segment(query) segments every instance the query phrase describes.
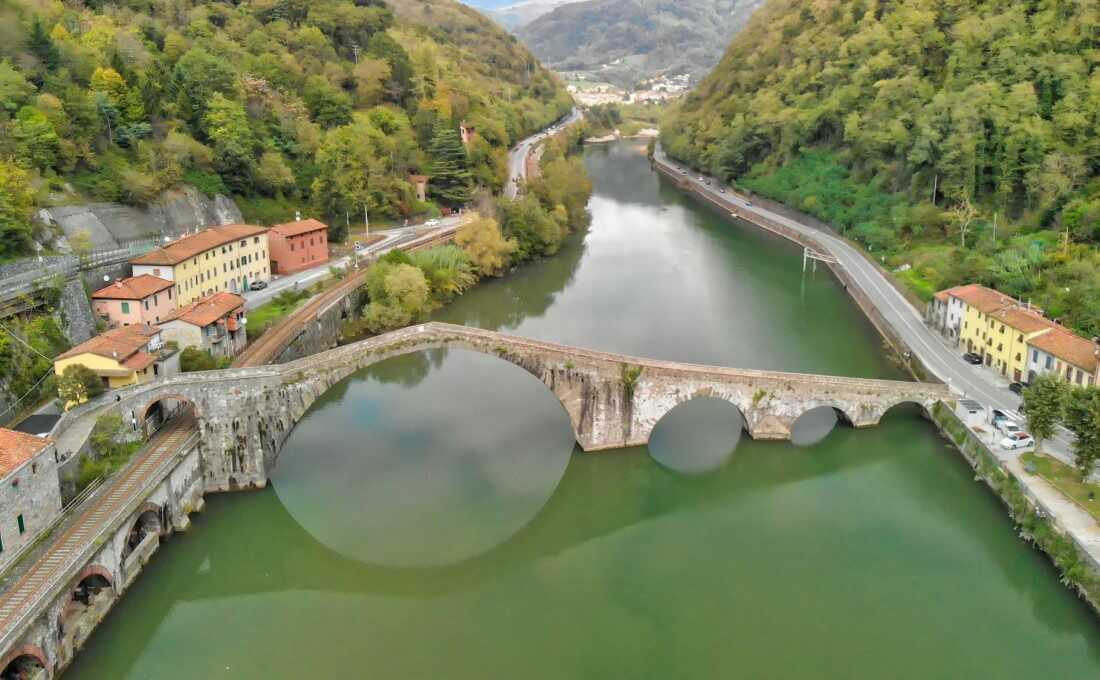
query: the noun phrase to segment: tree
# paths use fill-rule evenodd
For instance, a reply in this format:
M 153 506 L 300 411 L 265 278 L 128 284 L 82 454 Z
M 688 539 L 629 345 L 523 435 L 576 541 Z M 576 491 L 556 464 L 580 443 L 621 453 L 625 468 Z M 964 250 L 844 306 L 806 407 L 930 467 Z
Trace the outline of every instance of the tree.
M 17 152 L 20 159 L 26 164 L 45 170 L 53 168 L 57 164 L 60 140 L 52 125 L 43 113 L 31 106 L 25 106 L 19 110 L 12 128 L 12 136 L 17 143 Z
M 295 178 L 293 173 L 286 163 L 282 155 L 275 151 L 267 151 L 261 157 L 255 173 L 255 179 L 258 186 L 270 195 L 275 195 L 294 186 Z
M 67 406 L 79 404 L 89 400 L 103 393 L 105 389 L 101 378 L 89 368 L 81 364 L 73 364 L 66 367 L 58 379 L 58 395 Z
M 0 258 L 28 253 L 32 244 L 30 218 L 34 197 L 30 188 L 26 172 L 12 161 L 0 159 Z
M 219 357 L 215 358 L 208 350 L 204 350 L 194 346 L 189 346 L 180 353 L 180 372 L 188 372 L 217 370 L 226 368 L 231 364 L 232 359 L 228 357 Z
M 201 48 L 192 48 L 180 57 L 172 71 L 172 85 L 180 111 L 187 120 L 196 125 L 201 124 L 205 115 L 208 102 L 211 102 L 215 94 L 229 94 L 234 91 L 236 78 L 228 60 L 218 58 Z
M 17 111 L 35 92 L 35 87 L 18 71 L 12 65 L 9 59 L 0 59 L 0 107 L 10 113 Z
M 215 151 L 215 164 L 219 173 L 230 187 L 243 193 L 251 182 L 254 161 L 253 154 L 255 139 L 247 114 L 242 104 L 217 93 L 212 98 L 203 117 L 204 128 Z
M 315 75 L 307 79 L 302 95 L 305 102 L 314 120 L 324 128 L 329 128 L 348 124 L 351 119 L 352 105 L 351 96 L 335 87 L 323 76 Z
M 965 249 L 967 235 L 979 213 L 968 197 L 962 197 L 948 213 L 952 221 L 958 230 L 960 236 L 961 246 Z
M 431 181 L 429 187 L 429 193 L 446 205 L 453 207 L 462 206 L 469 202 L 472 196 L 471 178 L 468 166 L 468 159 L 458 131 L 450 125 L 441 124 L 436 127 L 429 152 Z
M 501 276 L 510 263 L 512 254 L 517 248 L 516 241 L 503 238 L 499 224 L 491 218 L 480 217 L 463 225 L 456 234 L 455 239 L 456 244 L 465 250 L 480 273 L 485 276 Z
M 1075 464 L 1083 479 L 1089 475 L 1100 458 L 1100 387 L 1074 387 L 1066 398 L 1064 421 L 1065 425 L 1075 436 L 1073 447 L 1075 458 Z
M 60 52 L 46 31 L 40 17 L 35 15 L 31 26 L 31 30 L 28 40 L 28 49 L 48 71 L 55 71 L 60 63 Z
M 121 449 L 118 440 L 124 429 L 124 424 L 121 414 L 116 410 L 110 410 L 98 417 L 89 436 L 89 442 L 92 449 L 100 458 L 108 458 L 117 454 Z
M 1063 414 L 1066 394 L 1066 384 L 1055 374 L 1040 374 L 1023 393 L 1023 398 L 1028 426 L 1036 441 L 1036 452 L 1041 452 L 1042 443 L 1052 437 Z
M 389 65 L 390 73 L 383 86 L 385 98 L 390 101 L 405 106 L 411 93 L 411 85 L 413 74 L 413 69 L 408 53 L 391 37 L 382 30 L 373 35 L 368 44 L 367 51 L 369 55 L 384 61 Z

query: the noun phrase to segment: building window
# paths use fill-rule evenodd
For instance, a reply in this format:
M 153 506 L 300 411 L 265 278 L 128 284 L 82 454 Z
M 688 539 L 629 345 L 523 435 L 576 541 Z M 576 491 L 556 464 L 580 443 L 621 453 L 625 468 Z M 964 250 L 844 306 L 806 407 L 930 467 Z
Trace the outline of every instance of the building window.
M 124 314 L 129 314 L 130 312 L 130 307 L 129 302 L 122 302 L 121 305 L 121 312 Z
M 1021 359 L 1021 354 L 1019 353 L 1017 353 L 1015 359 L 1016 361 L 1020 361 Z
M 255 237 L 254 238 L 254 244 L 258 244 L 259 242 L 259 237 L 257 236 Z
M 1018 339 L 1017 341 L 1022 343 L 1023 341 L 1023 336 L 1021 333 L 1019 336 L 1018 334 Z
M 1038 363 L 1039 359 L 1037 350 L 1033 350 L 1032 355 L 1032 362 L 1034 363 Z
M 1048 356 L 1046 358 L 1045 364 L 1045 368 L 1048 370 L 1052 369 L 1053 365 L 1053 361 L 1052 357 Z
M 160 269 L 158 268 L 154 268 L 153 271 L 153 275 L 159 277 L 160 275 Z
M 19 514 L 17 518 L 17 522 L 18 530 L 20 534 L 25 534 L 25 523 L 23 514 Z
M 147 299 L 143 301 L 144 307 L 144 308 L 147 312 L 150 308 L 150 307 L 148 299 Z

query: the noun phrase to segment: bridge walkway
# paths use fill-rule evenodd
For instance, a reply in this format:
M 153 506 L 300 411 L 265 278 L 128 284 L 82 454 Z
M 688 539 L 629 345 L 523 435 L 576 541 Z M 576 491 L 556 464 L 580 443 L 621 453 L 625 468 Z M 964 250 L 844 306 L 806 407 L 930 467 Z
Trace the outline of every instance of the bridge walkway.
M 42 600 L 55 595 L 59 586 L 58 579 L 64 579 L 75 563 L 88 558 L 88 553 L 102 534 L 117 529 L 112 525 L 134 496 L 163 473 L 165 468 L 197 433 L 195 420 L 190 413 L 179 417 L 158 433 L 114 478 L 110 480 L 85 504 L 76 520 L 70 523 L 62 535 L 54 539 L 48 549 L 32 563 L 22 567 L 22 573 L 0 596 L 0 650 L 10 645 L 9 635 L 20 629 L 25 618 L 32 616 Z

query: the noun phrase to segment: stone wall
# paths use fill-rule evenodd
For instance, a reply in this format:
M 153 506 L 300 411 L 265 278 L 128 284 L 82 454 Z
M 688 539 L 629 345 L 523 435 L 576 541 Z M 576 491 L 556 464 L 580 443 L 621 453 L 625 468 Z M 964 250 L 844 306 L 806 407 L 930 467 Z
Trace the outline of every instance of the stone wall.
M 898 357 L 914 377 L 921 380 L 935 380 L 934 374 L 923 364 L 917 353 L 910 351 L 908 345 L 870 300 L 864 291 L 843 267 L 830 264 L 829 268 L 880 334 L 895 351 Z M 750 213 L 739 215 L 738 219 L 781 236 L 788 240 L 821 253 L 828 253 L 829 249 L 812 237 L 777 222 Z M 727 215 L 729 209 L 708 194 L 696 190 L 695 186 L 678 173 L 655 160 L 654 165 L 658 171 L 665 175 L 683 189 L 710 203 Z M 784 216 L 804 222 L 821 230 L 832 233 L 831 229 L 819 220 L 801 214 L 773 201 L 768 201 L 753 195 L 753 200 Z
M 177 236 L 189 230 L 210 226 L 241 222 L 243 218 L 239 209 L 230 198 L 223 196 L 208 197 L 193 187 L 184 186 L 165 193 L 156 201 L 145 207 L 130 206 L 114 203 L 101 203 L 45 208 L 38 211 L 37 218 L 44 223 L 59 227 L 63 234 L 63 242 L 81 232 L 87 232 L 95 249 L 120 247 L 132 242 L 152 237 Z
M 89 339 L 96 334 L 96 326 L 95 317 L 87 294 L 81 279 L 77 277 L 67 281 L 62 291 L 60 302 L 61 311 L 64 322 L 63 330 L 72 345 L 76 345 Z
M 201 468 L 201 455 L 197 447 L 180 456 L 176 464 L 145 496 L 133 499 L 104 540 L 94 542 L 90 558 L 62 567 L 66 576 L 56 582 L 51 598 L 39 606 L 20 631 L 11 637 L 11 643 L 0 647 L 0 670 L 13 655 L 31 650 L 46 662 L 50 677 L 54 677 L 70 664 L 92 632 L 134 582 L 158 548 L 162 537 L 190 526 L 189 513 L 202 509 L 205 490 Z M 83 579 L 93 575 L 106 579 L 110 586 L 86 605 L 76 600 L 74 594 Z M 154 530 L 132 551 L 126 547 L 130 532 L 143 515 L 156 517 Z
M 286 363 L 334 348 L 343 339 L 341 330 L 345 321 L 359 316 L 365 300 L 360 288 L 355 288 L 350 293 L 319 312 L 316 316 L 304 325 L 300 332 L 278 355 L 272 363 Z

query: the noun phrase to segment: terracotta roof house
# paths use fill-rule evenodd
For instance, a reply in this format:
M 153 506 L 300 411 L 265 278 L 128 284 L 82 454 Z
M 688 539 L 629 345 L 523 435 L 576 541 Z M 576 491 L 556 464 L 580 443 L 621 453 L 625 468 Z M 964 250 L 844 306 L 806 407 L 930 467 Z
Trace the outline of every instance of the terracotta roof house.
M 177 287 L 178 304 L 186 304 L 203 297 L 219 292 L 245 292 L 257 281 L 269 282 L 270 278 L 268 231 L 258 225 L 232 224 L 209 228 L 130 260 L 135 276 L 146 274 L 173 281 Z
M 329 259 L 327 232 L 327 225 L 315 219 L 311 218 L 273 226 L 267 231 L 271 253 L 272 273 L 276 275 L 286 275 L 325 264 Z
M 0 427 L 0 572 L 20 554 L 21 549 L 34 543 L 60 513 L 62 508 L 55 444 L 53 440 Z
M 147 382 L 158 376 L 173 374 L 177 364 L 173 361 L 174 355 L 169 351 L 165 351 L 160 331 L 155 327 L 143 324 L 116 328 L 96 336 L 58 356 L 54 362 L 55 373 L 60 376 L 68 366 L 75 364 L 84 365 L 100 376 L 105 386 L 110 389 Z
M 177 343 L 179 348 L 195 347 L 209 351 L 213 356 L 232 357 L 244 349 L 247 342 L 245 326 L 244 299 L 238 295 L 222 292 L 201 299 L 178 309 L 160 323 L 160 329 L 166 341 Z
M 1033 380 L 1036 375 L 1046 373 L 1053 373 L 1076 385 L 1084 386 L 1100 384 L 1100 344 L 1077 335 L 1061 326 L 1049 332 L 1038 336 L 1029 341 L 1029 380 Z
M 97 315 L 107 320 L 109 328 L 132 325 L 154 324 L 176 308 L 177 297 L 174 282 L 147 274 L 118 280 L 94 292 L 91 297 L 93 309 Z

